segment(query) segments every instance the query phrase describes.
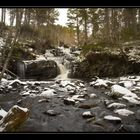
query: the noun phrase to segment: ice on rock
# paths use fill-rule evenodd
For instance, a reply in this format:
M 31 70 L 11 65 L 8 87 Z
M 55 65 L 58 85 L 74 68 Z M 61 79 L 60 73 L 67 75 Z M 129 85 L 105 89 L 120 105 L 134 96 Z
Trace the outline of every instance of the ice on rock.
M 116 113 L 120 115 L 125 116 L 133 115 L 135 113 L 131 111 L 126 109 L 118 109 L 114 111 Z

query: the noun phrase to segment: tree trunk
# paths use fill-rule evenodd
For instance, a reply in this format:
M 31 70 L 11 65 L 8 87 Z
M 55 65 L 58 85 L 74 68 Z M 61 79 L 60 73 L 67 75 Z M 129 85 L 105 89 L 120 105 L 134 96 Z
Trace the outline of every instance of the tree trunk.
M 79 21 L 77 16 L 76 21 L 76 26 L 77 38 L 77 43 L 79 47 Z
M 1 22 L 3 22 L 3 15 L 4 9 L 2 7 L 1 12 Z
M 7 69 L 8 63 L 12 54 L 14 47 L 14 45 L 17 41 L 17 37 L 19 37 L 19 33 L 18 35 L 19 31 L 17 27 L 17 29 L 16 34 L 12 42 L 12 32 L 9 33 L 9 36 L 8 36 L 6 45 L 9 45 L 10 43 L 11 47 L 11 48 L 9 52 L 6 60 L 3 67 L 2 71 L 0 75 L 0 82 L 3 77 L 5 70 Z M 12 21 L 14 20 L 13 18 Z

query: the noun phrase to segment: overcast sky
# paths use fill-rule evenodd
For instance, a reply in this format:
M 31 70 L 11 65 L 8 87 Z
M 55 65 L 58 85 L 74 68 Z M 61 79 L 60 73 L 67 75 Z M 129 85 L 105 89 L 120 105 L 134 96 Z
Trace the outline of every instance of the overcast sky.
M 56 23 L 57 24 L 59 24 L 63 26 L 66 26 L 67 20 L 67 9 L 69 8 L 57 8 L 59 12 L 58 22 L 57 20 Z M 9 16 L 6 16 L 6 21 L 9 25 Z M 0 9 L 0 18 L 1 16 L 1 7 Z

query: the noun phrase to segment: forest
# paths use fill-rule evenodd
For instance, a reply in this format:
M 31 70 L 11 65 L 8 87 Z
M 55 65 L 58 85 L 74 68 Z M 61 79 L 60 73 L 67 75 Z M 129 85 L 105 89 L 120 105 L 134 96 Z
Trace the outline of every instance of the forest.
M 96 8 L 91 8 L 0 8 L 0 132 L 76 132 L 139 132 L 140 130 L 140 95 L 140 31 L 140 8 Z M 67 17 L 60 18 L 60 10 L 67 9 Z M 66 26 L 62 25 L 57 22 L 62 20 L 67 19 Z

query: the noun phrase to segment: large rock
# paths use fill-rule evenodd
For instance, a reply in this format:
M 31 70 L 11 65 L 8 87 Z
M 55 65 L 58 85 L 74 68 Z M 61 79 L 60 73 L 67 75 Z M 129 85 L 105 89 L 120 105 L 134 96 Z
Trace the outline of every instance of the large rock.
M 23 108 L 16 105 L 14 105 L 8 112 L 0 121 L 0 131 L 3 132 L 9 132 L 14 131 L 26 121 L 29 115 L 29 110 L 27 108 Z
M 21 62 L 18 66 L 18 71 L 21 78 L 24 78 L 29 79 L 27 78 L 41 80 L 43 79 L 54 78 L 59 74 L 59 69 L 56 62 L 52 60 L 29 60 L 31 61 L 27 61 Z

